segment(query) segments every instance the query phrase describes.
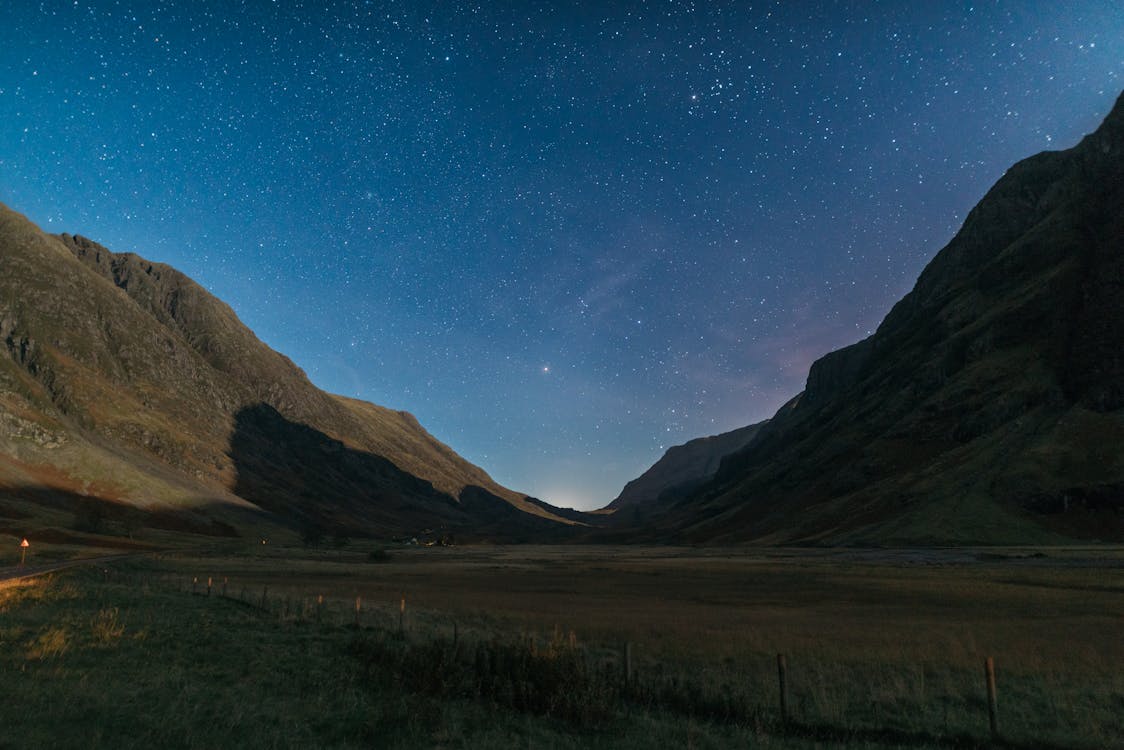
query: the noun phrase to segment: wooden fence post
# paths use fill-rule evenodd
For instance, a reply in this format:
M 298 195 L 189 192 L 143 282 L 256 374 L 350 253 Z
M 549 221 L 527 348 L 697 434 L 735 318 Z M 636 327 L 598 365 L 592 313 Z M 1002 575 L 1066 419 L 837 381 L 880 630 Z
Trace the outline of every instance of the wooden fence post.
M 212 577 L 209 576 L 207 580 L 207 587 L 206 596 L 210 596 L 211 595 L 212 585 Z
M 192 593 L 194 596 L 197 592 L 198 578 L 196 575 L 194 578 L 193 576 L 192 587 Z
M 777 660 L 779 691 L 779 705 L 782 722 L 788 723 L 787 681 L 787 662 L 784 654 L 777 654 Z
M 354 621 L 355 627 L 358 628 L 360 623 L 361 599 L 358 595 L 355 600 Z
M 988 656 L 985 661 L 985 673 L 987 688 L 990 732 L 992 740 L 998 740 L 1000 736 L 997 711 L 997 695 L 995 674 L 993 657 Z

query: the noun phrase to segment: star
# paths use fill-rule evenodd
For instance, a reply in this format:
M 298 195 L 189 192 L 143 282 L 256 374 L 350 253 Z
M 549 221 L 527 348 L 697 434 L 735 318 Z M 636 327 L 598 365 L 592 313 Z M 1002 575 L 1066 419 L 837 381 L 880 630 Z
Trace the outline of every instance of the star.
M 408 411 L 464 456 L 488 456 L 487 472 L 512 490 L 592 507 L 606 503 L 660 456 L 654 441 L 712 435 L 770 417 L 805 386 L 809 362 L 872 331 L 1000 173 L 1043 147 L 1067 148 L 1097 124 L 1124 80 L 1124 36 L 1124 5 L 1096 0 L 1035 4 L 1035 13 L 1011 13 L 1010 3 L 905 5 L 893 14 L 854 14 L 854 4 L 826 4 L 811 18 L 801 3 L 650 3 L 651 13 L 621 13 L 594 2 L 582 13 L 551 3 L 454 4 L 430 17 L 372 13 L 369 2 L 332 3 L 331 11 L 256 13 L 252 32 L 235 13 L 188 0 L 125 4 L 156 48 L 124 30 L 119 0 L 54 3 L 48 20 L 36 2 L 5 3 L 0 92 L 6 118 L 0 131 L 0 200 L 40 223 L 178 267 L 229 304 L 259 337 L 306 369 L 320 388 Z M 602 446 L 587 456 L 593 433 Z

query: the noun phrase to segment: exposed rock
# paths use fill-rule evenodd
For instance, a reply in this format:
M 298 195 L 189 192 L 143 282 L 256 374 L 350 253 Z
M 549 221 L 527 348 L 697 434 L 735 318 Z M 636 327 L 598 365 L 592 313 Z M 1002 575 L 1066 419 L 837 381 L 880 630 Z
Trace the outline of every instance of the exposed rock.
M 632 523 L 649 518 L 715 475 L 723 457 L 744 447 L 754 438 L 765 423 L 760 423 L 714 436 L 699 438 L 668 449 L 663 457 L 638 478 L 629 482 L 615 500 L 606 509 L 620 514 Z
M 52 450 L 62 447 L 69 440 L 65 433 L 52 431 L 34 422 L 0 410 L 0 433 L 10 438 L 29 441 L 41 448 L 48 450 Z

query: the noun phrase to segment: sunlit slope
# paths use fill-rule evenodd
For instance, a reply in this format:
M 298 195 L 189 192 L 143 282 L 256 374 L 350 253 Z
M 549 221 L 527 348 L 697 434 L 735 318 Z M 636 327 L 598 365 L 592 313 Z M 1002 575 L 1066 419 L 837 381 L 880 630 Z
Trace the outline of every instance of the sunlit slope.
M 293 362 L 264 345 L 227 306 L 177 270 L 130 254 L 116 254 L 82 237 L 47 235 L 18 214 L 0 206 L 0 390 L 0 480 L 10 487 L 48 480 L 95 495 L 135 503 L 235 502 L 241 487 L 268 489 L 272 511 L 295 522 L 345 523 L 359 529 L 369 521 L 389 530 L 423 524 L 472 528 L 475 518 L 458 503 L 466 487 L 544 517 L 551 514 L 503 487 L 425 431 L 411 415 L 328 394 L 316 388 Z M 289 434 L 312 435 L 301 450 L 316 446 L 317 453 L 286 454 L 347 480 L 348 511 L 344 514 L 318 498 L 315 476 L 305 482 L 300 494 L 289 496 L 286 484 L 253 474 L 270 464 L 271 436 L 260 429 L 268 422 Z M 322 446 L 335 446 L 353 462 L 379 464 L 377 485 L 371 488 L 325 458 Z M 254 439 L 240 440 L 238 432 L 248 428 Z M 385 507 L 392 496 L 396 510 Z

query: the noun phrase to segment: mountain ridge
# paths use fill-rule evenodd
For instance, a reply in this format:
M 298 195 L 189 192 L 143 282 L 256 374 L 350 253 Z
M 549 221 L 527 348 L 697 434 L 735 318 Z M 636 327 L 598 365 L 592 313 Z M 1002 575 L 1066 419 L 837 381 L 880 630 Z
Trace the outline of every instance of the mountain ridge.
M 47 474 L 59 490 L 148 506 L 247 504 L 233 491 L 237 485 L 255 486 L 255 480 L 240 474 L 254 469 L 254 462 L 232 454 L 231 441 L 258 405 L 273 409 L 283 422 L 306 426 L 324 439 L 303 436 L 326 450 L 337 442 L 347 456 L 386 456 L 394 468 L 376 471 L 386 484 L 379 497 L 395 496 L 408 507 L 411 496 L 424 505 L 432 493 L 446 497 L 430 524 L 470 529 L 474 521 L 458 504 L 463 493 L 477 499 L 481 492 L 543 523 L 569 525 L 575 521 L 552 514 L 550 507 L 504 487 L 426 431 L 411 414 L 318 390 L 290 359 L 266 346 L 239 320 L 232 309 L 178 270 L 131 253 L 116 253 L 80 235 L 46 235 L 23 216 L 0 205 L 0 342 L 0 420 L 12 428 L 0 440 L 0 483 L 10 488 L 34 484 Z M 293 499 L 278 506 L 308 521 L 303 510 L 316 498 Z M 362 530 L 362 504 L 350 513 L 352 529 Z M 409 514 L 405 529 L 424 522 L 419 514 Z M 243 443 L 268 451 L 272 446 L 250 440 Z M 325 468 L 317 453 L 303 457 Z M 332 523 L 329 512 L 317 521 Z M 348 484 L 362 496 L 364 487 Z M 418 477 L 430 490 L 407 477 Z
M 667 505 L 674 499 L 688 494 L 698 485 L 711 478 L 717 473 L 722 458 L 742 448 L 753 439 L 765 423 L 762 422 L 711 436 L 697 438 L 668 449 L 661 458 L 637 478 L 628 482 L 617 497 L 602 510 L 606 512 L 619 513 L 630 509 L 646 516 L 658 511 L 656 505 Z
M 959 231 L 922 271 L 913 289 L 896 304 L 871 336 L 820 358 L 811 366 L 805 390 L 782 408 L 749 445 L 726 456 L 714 478 L 674 506 L 650 535 L 683 541 L 840 544 L 1008 543 L 1089 538 L 1124 539 L 1124 457 L 1110 447 L 1124 439 L 1124 318 L 1124 94 L 1100 126 L 1071 149 L 1036 154 L 1013 165 L 969 213 Z

